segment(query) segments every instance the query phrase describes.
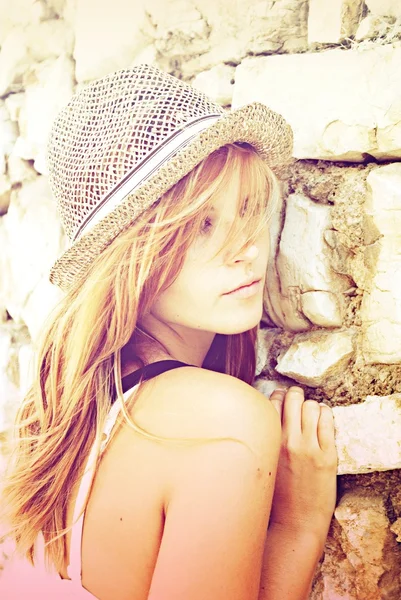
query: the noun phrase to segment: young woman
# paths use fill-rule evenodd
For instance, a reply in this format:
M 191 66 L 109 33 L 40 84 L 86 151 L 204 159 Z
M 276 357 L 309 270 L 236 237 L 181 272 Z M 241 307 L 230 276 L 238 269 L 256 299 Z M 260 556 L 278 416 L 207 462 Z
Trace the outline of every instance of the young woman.
M 331 408 L 305 399 L 301 388 L 277 389 L 268 400 L 251 386 L 254 377 L 256 331 L 261 318 L 266 269 L 269 257 L 269 217 L 278 206 L 279 184 L 276 175 L 291 155 L 291 132 L 283 119 L 258 102 L 228 113 L 191 87 L 151 66 L 142 65 L 98 80 L 77 94 L 60 114 L 51 132 L 48 152 L 50 181 L 71 246 L 52 268 L 51 280 L 67 292 L 48 320 L 37 346 L 37 373 L 17 418 L 19 437 L 3 491 L 4 511 L 18 552 L 35 563 L 42 552 L 59 577 L 59 598 L 65 590 L 106 600 L 298 600 L 308 598 L 314 570 L 321 555 L 335 505 L 336 489 L 336 456 Z

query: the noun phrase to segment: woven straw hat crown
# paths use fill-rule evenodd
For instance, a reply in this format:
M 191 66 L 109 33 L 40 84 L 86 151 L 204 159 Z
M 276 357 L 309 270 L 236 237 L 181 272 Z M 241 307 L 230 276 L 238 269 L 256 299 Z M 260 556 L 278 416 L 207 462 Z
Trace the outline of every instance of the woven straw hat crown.
M 52 126 L 49 138 L 47 156 L 49 181 L 63 226 L 70 240 L 70 248 L 57 260 L 50 273 L 50 281 L 66 290 L 84 276 L 96 256 L 141 213 L 212 152 L 223 145 L 234 141 L 251 143 L 274 171 L 290 160 L 292 151 L 292 131 L 283 118 L 260 103 L 253 103 L 234 111 L 228 111 L 191 86 L 153 66 L 144 64 L 131 69 L 118 71 L 93 82 L 77 93 L 58 115 Z

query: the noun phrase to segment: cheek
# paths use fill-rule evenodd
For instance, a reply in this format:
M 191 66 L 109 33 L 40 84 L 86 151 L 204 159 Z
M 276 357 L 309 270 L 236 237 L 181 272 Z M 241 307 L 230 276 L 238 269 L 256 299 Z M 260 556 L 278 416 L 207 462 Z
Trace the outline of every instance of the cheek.
M 183 269 L 178 277 L 170 287 L 162 293 L 154 303 L 152 311 L 160 317 L 168 319 L 173 319 L 179 316 L 198 317 L 201 311 L 213 306 L 213 300 L 216 295 L 212 289 L 216 289 L 215 274 L 204 269 L 187 268 L 189 269 Z
M 269 232 L 267 231 L 259 238 L 258 243 L 259 252 L 261 259 L 265 262 L 266 266 L 266 268 L 270 257 L 270 239 Z

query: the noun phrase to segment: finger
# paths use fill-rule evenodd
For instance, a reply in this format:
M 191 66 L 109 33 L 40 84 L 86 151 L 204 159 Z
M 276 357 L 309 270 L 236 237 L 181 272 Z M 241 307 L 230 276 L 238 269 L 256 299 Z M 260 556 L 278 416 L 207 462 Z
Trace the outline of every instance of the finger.
M 306 400 L 302 406 L 302 419 L 301 423 L 302 431 L 303 436 L 309 445 L 316 448 L 320 448 L 319 443 L 317 431 L 320 414 L 320 406 L 316 401 L 312 400 Z
M 320 414 L 318 424 L 317 432 L 319 445 L 323 451 L 329 451 L 335 449 L 335 438 L 334 417 L 332 409 L 328 405 L 321 403 L 320 406 Z
M 282 421 L 282 417 L 284 400 L 286 391 L 286 389 L 278 388 L 277 388 L 271 393 L 270 398 L 270 400 L 273 405 L 277 411 L 279 415 L 281 421 Z
M 302 431 L 301 428 L 301 422 L 302 406 L 304 402 L 304 393 L 303 389 L 297 386 L 291 386 L 288 390 L 284 399 L 283 414 L 283 429 L 290 434 L 300 435 Z

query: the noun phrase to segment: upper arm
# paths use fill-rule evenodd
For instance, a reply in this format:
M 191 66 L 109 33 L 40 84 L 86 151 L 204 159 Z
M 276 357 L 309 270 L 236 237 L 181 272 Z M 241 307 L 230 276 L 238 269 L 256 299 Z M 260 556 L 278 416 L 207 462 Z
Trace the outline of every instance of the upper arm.
M 208 407 L 215 407 L 208 415 L 214 422 L 212 437 L 225 436 L 241 439 L 246 445 L 230 441 L 215 442 L 189 446 L 176 455 L 175 469 L 167 509 L 163 536 L 149 594 L 149 600 L 206 600 L 256 600 L 258 596 L 264 544 L 270 512 L 279 447 L 280 434 L 278 421 L 266 406 L 266 399 L 246 384 L 229 382 L 230 400 L 218 391 L 209 393 L 206 403 Z M 206 429 L 202 435 L 208 436 Z

